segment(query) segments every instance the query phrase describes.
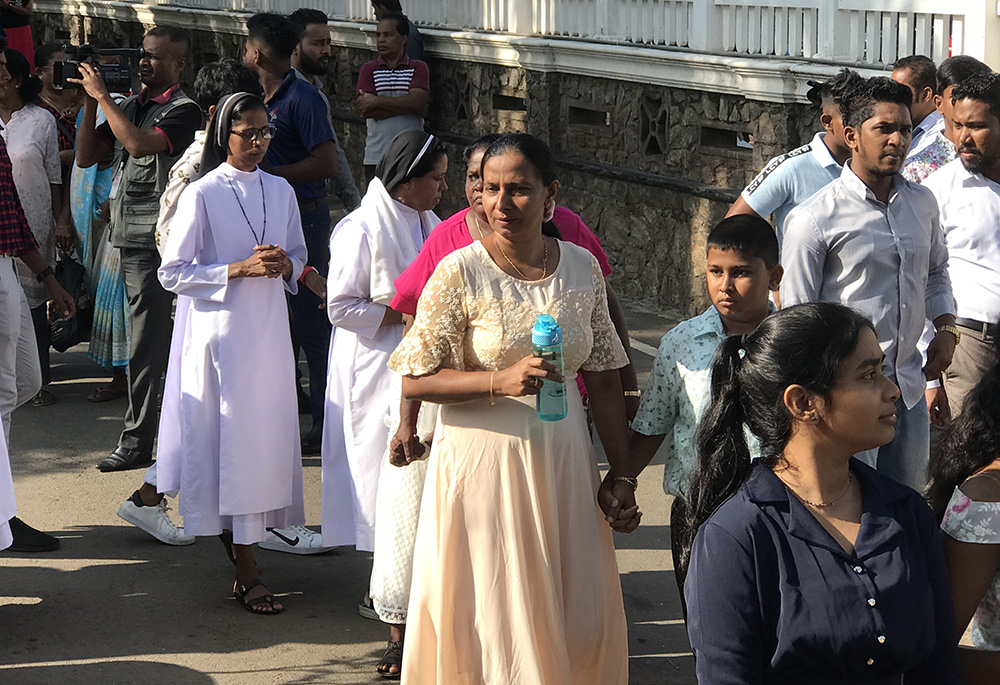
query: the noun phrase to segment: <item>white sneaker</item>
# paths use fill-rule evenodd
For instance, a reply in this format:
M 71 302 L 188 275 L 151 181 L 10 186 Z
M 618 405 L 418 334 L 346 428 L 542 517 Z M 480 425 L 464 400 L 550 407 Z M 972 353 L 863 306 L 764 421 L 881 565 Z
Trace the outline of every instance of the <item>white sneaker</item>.
M 287 528 L 276 528 L 268 529 L 264 540 L 259 543 L 260 548 L 269 550 L 302 555 L 316 554 L 325 552 L 333 548 L 323 546 L 321 534 L 299 525 L 294 525 Z
M 131 498 L 124 503 L 117 512 L 119 517 L 151 535 L 158 540 L 166 544 L 179 546 L 192 544 L 196 541 L 196 537 L 184 535 L 183 528 L 175 525 L 167 513 L 168 508 L 165 496 L 156 506 L 138 506 Z

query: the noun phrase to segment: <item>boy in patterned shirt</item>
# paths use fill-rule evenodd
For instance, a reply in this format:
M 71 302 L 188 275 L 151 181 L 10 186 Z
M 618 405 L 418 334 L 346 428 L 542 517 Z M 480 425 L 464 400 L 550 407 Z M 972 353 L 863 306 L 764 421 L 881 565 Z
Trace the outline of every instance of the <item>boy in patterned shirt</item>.
M 707 241 L 706 280 L 712 306 L 700 315 L 680 323 L 663 337 L 635 419 L 631 422 L 629 474 L 638 474 L 648 465 L 660 447 L 665 444 L 664 492 L 675 497 L 671 510 L 671 537 L 675 542 L 683 517 L 683 500 L 697 463 L 696 433 L 699 421 L 711 404 L 711 368 L 716 349 L 727 336 L 750 334 L 771 311 L 769 294 L 778 289 L 783 273 L 778 261 L 778 241 L 772 226 L 760 216 L 744 214 L 727 217 L 712 230 Z M 610 487 L 614 482 L 614 474 L 609 473 L 602 486 L 600 500 L 606 514 L 609 510 Z M 682 583 L 682 570 L 675 556 L 675 568 L 678 585 Z M 757 442 L 750 440 L 751 454 L 757 454 Z

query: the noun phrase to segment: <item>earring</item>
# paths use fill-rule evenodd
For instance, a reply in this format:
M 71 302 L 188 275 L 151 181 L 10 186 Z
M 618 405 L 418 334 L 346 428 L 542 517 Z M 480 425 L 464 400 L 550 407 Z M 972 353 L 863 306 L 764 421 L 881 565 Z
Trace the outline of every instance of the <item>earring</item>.
M 555 205 L 554 200 L 546 203 L 543 216 L 543 223 L 552 221 L 554 215 Z

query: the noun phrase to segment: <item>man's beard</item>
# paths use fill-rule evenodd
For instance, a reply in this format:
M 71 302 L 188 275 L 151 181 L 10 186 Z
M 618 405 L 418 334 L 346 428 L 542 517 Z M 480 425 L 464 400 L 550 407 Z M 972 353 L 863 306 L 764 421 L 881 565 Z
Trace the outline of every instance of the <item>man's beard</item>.
M 323 76 L 327 74 L 329 61 L 325 65 L 313 59 L 302 53 L 300 53 L 300 64 L 303 71 L 311 75 L 318 76 Z
M 963 165 L 967 170 L 974 173 L 981 171 L 984 167 L 993 166 L 995 160 L 986 158 L 983 154 L 975 145 L 967 146 L 964 145 L 959 147 L 958 152 Z M 972 152 L 976 153 L 977 157 L 968 158 L 961 156 L 961 152 Z

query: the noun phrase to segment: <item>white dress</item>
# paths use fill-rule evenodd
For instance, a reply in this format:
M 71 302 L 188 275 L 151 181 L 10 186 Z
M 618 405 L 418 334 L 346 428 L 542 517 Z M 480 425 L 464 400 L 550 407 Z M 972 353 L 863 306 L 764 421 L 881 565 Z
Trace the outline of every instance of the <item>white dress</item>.
M 387 366 L 389 357 L 402 338 L 403 324 L 382 327 L 381 322 L 388 306 L 373 301 L 370 295 L 373 269 L 384 268 L 384 264 L 373 264 L 370 231 L 379 229 L 373 216 L 364 214 L 367 206 L 363 206 L 341 221 L 334 230 L 330 244 L 331 260 L 327 285 L 328 314 L 333 327 L 330 349 L 323 441 L 322 526 L 324 544 L 331 546 L 353 545 L 360 551 L 373 551 L 376 498 L 380 470 L 389 435 L 386 420 L 392 402 L 399 403 L 399 395 L 391 393 L 392 375 Z M 395 211 L 407 225 L 411 245 L 402 247 L 411 261 L 438 219 L 430 212 L 419 212 L 396 202 Z M 393 280 L 397 274 L 380 277 Z M 396 234 L 407 233 L 396 226 Z
M 267 528 L 305 523 L 294 369 L 285 292 L 294 292 L 307 255 L 294 193 L 286 180 L 258 171 L 244 172 L 224 164 L 190 186 L 181 197 L 158 274 L 164 289 L 192 299 L 185 319 L 176 327 L 172 345 L 182 344 L 181 355 L 170 355 L 158 441 L 157 487 L 160 492 L 184 489 L 180 507 L 188 535 L 213 535 L 232 529 L 235 544 L 252 544 L 263 539 Z M 281 245 L 293 263 L 291 279 L 245 278 L 228 281 L 228 264 L 248 258 L 257 242 Z
M 6 437 L 4 433 L 2 421 L 0 424 L 0 550 L 5 549 L 11 545 L 13 540 L 9 525 L 9 520 L 16 515 L 16 505 L 8 454 Z
M 8 153 L 11 158 L 15 185 L 31 230 L 39 246 L 39 251 L 48 266 L 55 267 L 54 219 L 50 186 L 62 184 L 56 119 L 49 111 L 32 104 L 26 104 L 23 108 L 13 113 L 10 120 L 0 131 L 6 141 Z M 45 288 L 22 262 L 18 261 L 17 266 L 21 282 L 30 307 L 35 308 L 45 303 L 48 298 Z

